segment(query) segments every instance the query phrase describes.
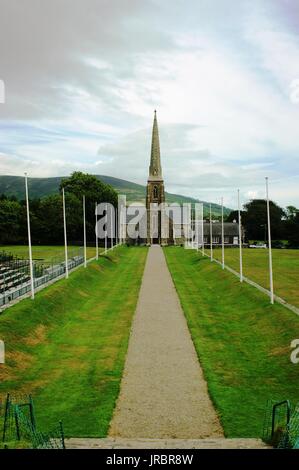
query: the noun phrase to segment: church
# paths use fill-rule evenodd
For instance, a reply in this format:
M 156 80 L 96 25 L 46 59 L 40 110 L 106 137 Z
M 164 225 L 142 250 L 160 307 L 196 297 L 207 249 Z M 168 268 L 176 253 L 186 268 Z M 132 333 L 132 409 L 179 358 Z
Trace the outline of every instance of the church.
M 152 134 L 151 153 L 149 170 L 149 174 L 147 182 L 146 197 L 147 223 L 147 244 L 159 244 L 164 245 L 173 243 L 173 228 L 171 222 L 161 208 L 165 202 L 165 196 L 164 183 L 162 173 L 159 136 L 156 110 L 155 109 Z M 169 226 L 168 237 L 163 237 L 163 222 Z
M 182 218 L 179 223 L 174 223 L 173 219 L 169 216 L 170 212 L 164 207 L 165 203 L 165 192 L 161 161 L 159 134 L 156 109 L 155 109 L 152 133 L 150 161 L 146 191 L 146 220 L 143 220 L 147 233 L 146 238 L 140 238 L 134 243 L 151 245 L 156 244 L 163 245 L 184 244 L 187 240 L 190 229 L 195 229 L 195 223 L 194 219 L 185 226 Z M 219 246 L 222 244 L 222 234 L 221 223 L 214 221 L 211 225 L 209 221 L 203 221 L 203 244 L 209 246 L 212 241 L 212 245 Z M 235 221 L 232 223 L 224 223 L 224 242 L 225 246 L 238 246 L 239 242 L 239 229 L 238 225 Z M 133 242 L 127 238 L 127 239 L 128 244 Z M 127 227 L 131 221 L 127 219 Z

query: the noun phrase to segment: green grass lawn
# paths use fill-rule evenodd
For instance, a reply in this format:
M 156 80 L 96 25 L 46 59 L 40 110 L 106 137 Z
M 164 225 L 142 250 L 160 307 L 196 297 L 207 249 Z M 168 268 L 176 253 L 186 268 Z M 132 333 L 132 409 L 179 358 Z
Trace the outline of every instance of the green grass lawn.
M 38 293 L 35 300 L 26 299 L 5 311 L 0 317 L 0 338 L 6 342 L 6 364 L 0 367 L 0 395 L 4 396 L 8 392 L 13 393 L 32 393 L 36 411 L 38 427 L 43 430 L 49 429 L 61 419 L 67 436 L 102 436 L 106 435 L 118 393 L 126 354 L 131 323 L 137 300 L 147 252 L 146 248 L 128 247 L 122 246 L 88 265 L 86 269 L 82 268 L 72 273 L 69 279 L 59 281 Z
M 57 264 L 64 261 L 65 257 L 64 246 L 39 246 L 32 246 L 32 251 L 33 259 L 42 261 L 46 264 Z M 0 246 L 0 252 L 4 250 L 5 251 L 19 257 L 28 259 L 28 245 L 8 245 L 6 246 Z M 68 254 L 69 258 L 83 253 L 83 247 L 75 246 L 68 246 Z M 96 256 L 96 247 L 87 247 L 87 258 L 89 259 Z M 99 248 L 99 251 L 102 251 L 102 248 Z
M 273 266 L 274 288 L 276 294 L 295 306 L 299 307 L 299 250 L 273 249 Z M 264 249 L 251 249 L 245 248 L 243 251 L 243 267 L 244 275 L 269 290 L 269 278 L 268 255 L 268 250 Z M 225 251 L 225 261 L 227 265 L 239 272 L 239 250 L 236 248 L 227 248 Z M 221 261 L 221 247 L 213 250 L 215 258 Z
M 292 340 L 299 337 L 299 317 L 278 304 L 272 306 L 266 296 L 253 287 L 246 284 L 241 285 L 237 277 L 193 251 L 177 247 L 167 247 L 164 251 L 189 327 L 195 347 L 207 380 L 210 395 L 219 413 L 226 437 L 261 437 L 265 406 L 268 398 L 279 400 L 288 398 L 295 403 L 299 400 L 299 364 L 295 365 L 290 362 L 290 344 Z

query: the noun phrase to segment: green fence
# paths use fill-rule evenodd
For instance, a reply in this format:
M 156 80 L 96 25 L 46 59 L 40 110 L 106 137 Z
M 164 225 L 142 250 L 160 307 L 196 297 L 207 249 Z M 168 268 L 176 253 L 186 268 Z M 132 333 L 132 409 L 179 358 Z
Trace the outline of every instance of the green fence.
M 272 400 L 268 400 L 263 429 L 263 440 L 276 448 L 287 449 L 299 449 L 299 403 L 294 406 L 289 400 L 285 400 L 278 402 Z
M 63 426 L 61 421 L 55 429 L 44 432 L 38 429 L 35 416 L 33 400 L 30 395 L 18 396 L 12 396 L 9 393 L 1 407 L 1 411 L 3 427 L 2 434 L 2 441 L 5 447 L 9 447 L 12 442 L 14 447 L 25 447 L 37 449 L 65 449 Z

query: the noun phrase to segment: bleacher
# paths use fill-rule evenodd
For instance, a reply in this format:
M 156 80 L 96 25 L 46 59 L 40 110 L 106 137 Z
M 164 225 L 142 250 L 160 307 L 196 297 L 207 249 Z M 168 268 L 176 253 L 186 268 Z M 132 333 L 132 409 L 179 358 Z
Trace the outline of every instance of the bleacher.
M 21 272 L 16 269 L 10 269 L 9 267 L 0 265 L 0 293 L 3 294 L 3 293 L 15 288 L 22 284 L 26 282 L 30 279 L 30 277 L 27 272 Z
M 0 252 L 0 314 L 3 307 L 13 301 L 31 291 L 30 272 L 30 264 L 28 259 L 19 258 L 10 253 Z M 45 264 L 43 259 L 35 259 L 33 262 L 34 285 L 35 289 L 47 284 L 65 273 L 65 262 L 57 259 L 53 258 L 50 266 L 49 263 Z M 81 254 L 69 258 L 68 265 L 69 270 L 73 269 L 78 266 L 84 263 L 84 256 Z
M 9 253 L 2 251 L 0 254 L 0 294 L 8 295 L 12 292 L 17 288 L 30 280 L 29 269 L 29 260 L 19 258 Z

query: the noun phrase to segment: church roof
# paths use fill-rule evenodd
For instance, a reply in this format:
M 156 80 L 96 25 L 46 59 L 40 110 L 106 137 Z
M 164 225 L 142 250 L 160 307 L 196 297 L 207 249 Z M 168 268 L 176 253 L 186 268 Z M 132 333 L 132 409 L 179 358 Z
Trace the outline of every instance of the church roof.
M 227 236 L 238 236 L 239 231 L 239 227 L 238 223 L 234 223 L 226 222 L 224 224 L 224 234 Z M 212 225 L 212 234 L 215 236 L 221 236 L 222 228 L 221 223 L 217 222 L 213 222 Z M 210 233 L 210 223 L 208 222 L 204 222 L 203 226 L 204 230 L 204 235 L 209 235 Z
M 159 181 L 163 180 L 160 153 L 160 149 L 159 136 L 157 118 L 156 111 L 155 109 L 154 115 L 154 119 L 152 133 L 151 156 L 149 171 L 149 176 L 148 181 Z

